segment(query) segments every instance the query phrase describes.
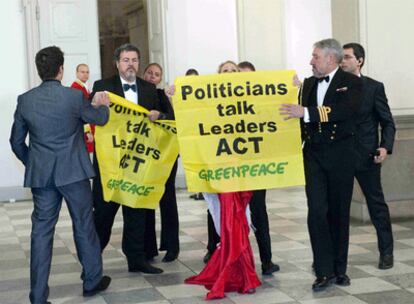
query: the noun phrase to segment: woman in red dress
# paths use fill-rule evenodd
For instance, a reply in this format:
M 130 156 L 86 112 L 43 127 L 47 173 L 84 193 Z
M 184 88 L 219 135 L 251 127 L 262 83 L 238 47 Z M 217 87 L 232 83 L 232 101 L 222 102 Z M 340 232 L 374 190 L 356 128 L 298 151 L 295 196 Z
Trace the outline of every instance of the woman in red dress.
M 206 297 L 207 300 L 215 299 L 224 297 L 226 292 L 252 293 L 255 292 L 255 288 L 262 285 L 256 273 L 252 249 L 248 237 L 249 231 L 249 227 L 246 215 L 246 209 L 252 196 L 252 191 L 222 193 L 218 194 L 220 202 L 220 230 L 221 242 L 209 261 L 200 274 L 189 278 L 185 280 L 186 283 L 204 285 L 209 291 Z M 219 66 L 219 73 L 234 72 L 238 72 L 238 66 L 233 62 L 227 61 Z

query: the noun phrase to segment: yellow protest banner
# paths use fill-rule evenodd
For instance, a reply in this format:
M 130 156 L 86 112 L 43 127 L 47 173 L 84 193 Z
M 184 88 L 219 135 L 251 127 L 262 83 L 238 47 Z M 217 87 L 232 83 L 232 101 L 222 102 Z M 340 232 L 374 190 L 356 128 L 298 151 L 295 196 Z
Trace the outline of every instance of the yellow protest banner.
M 156 209 L 165 189 L 165 184 L 178 155 L 178 147 L 175 124 L 171 121 L 163 121 L 151 122 L 145 115 L 149 111 L 138 105 L 134 104 L 115 94 L 109 93 L 111 102 L 110 107 L 110 118 L 106 125 L 102 127 L 96 126 L 95 139 L 95 144 L 105 201 L 113 201 L 134 208 L 141 208 Z
M 175 82 L 175 94 L 173 98 L 180 150 L 186 175 L 188 190 L 194 192 L 226 192 L 284 187 L 304 184 L 304 177 L 299 120 L 285 120 L 279 114 L 279 106 L 283 103 L 297 103 L 298 89 L 293 86 L 294 71 L 275 71 L 273 72 L 257 72 L 231 73 L 203 76 L 189 76 L 177 78 Z

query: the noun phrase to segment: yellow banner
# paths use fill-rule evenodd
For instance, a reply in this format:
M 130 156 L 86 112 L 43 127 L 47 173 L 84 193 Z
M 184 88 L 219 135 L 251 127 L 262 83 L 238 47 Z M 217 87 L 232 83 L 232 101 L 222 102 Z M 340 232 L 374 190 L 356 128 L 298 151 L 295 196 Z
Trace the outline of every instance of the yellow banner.
M 179 77 L 175 82 L 176 91 L 173 100 L 181 155 L 185 170 L 188 189 L 193 192 L 226 192 L 284 187 L 304 184 L 304 177 L 299 120 L 284 121 L 278 110 L 280 103 L 297 103 L 298 89 L 293 86 L 294 71 L 276 71 L 272 72 L 257 72 L 229 73 L 216 75 Z
M 165 185 L 178 154 L 178 146 L 174 121 L 162 121 L 152 122 L 145 116 L 148 110 L 138 105 L 134 104 L 115 94 L 109 93 L 111 102 L 110 107 L 110 118 L 106 125 L 102 127 L 96 126 L 95 139 L 95 144 L 101 177 L 104 197 L 105 201 L 113 201 L 134 208 L 141 208 L 156 209 L 165 189 Z

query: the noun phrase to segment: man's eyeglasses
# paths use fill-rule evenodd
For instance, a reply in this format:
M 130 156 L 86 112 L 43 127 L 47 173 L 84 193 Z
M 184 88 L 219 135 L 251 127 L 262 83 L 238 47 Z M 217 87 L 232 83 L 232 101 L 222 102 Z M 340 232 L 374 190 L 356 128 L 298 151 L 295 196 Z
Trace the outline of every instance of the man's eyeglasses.
M 138 59 L 134 58 L 135 59 L 124 58 L 119 61 L 122 62 L 126 64 L 129 64 L 130 62 L 134 63 L 138 63 L 139 61 Z
M 356 59 L 356 57 L 354 56 L 346 55 L 342 58 L 345 60 L 350 60 L 354 58 Z

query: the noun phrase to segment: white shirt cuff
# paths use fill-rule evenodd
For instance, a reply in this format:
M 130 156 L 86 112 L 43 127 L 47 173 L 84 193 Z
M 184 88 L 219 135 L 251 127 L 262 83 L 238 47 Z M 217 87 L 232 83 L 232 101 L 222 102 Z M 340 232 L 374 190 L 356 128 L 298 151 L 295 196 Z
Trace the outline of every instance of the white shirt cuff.
M 309 123 L 310 121 L 310 119 L 308 109 L 307 107 L 304 107 L 304 116 L 303 120 L 305 123 Z

